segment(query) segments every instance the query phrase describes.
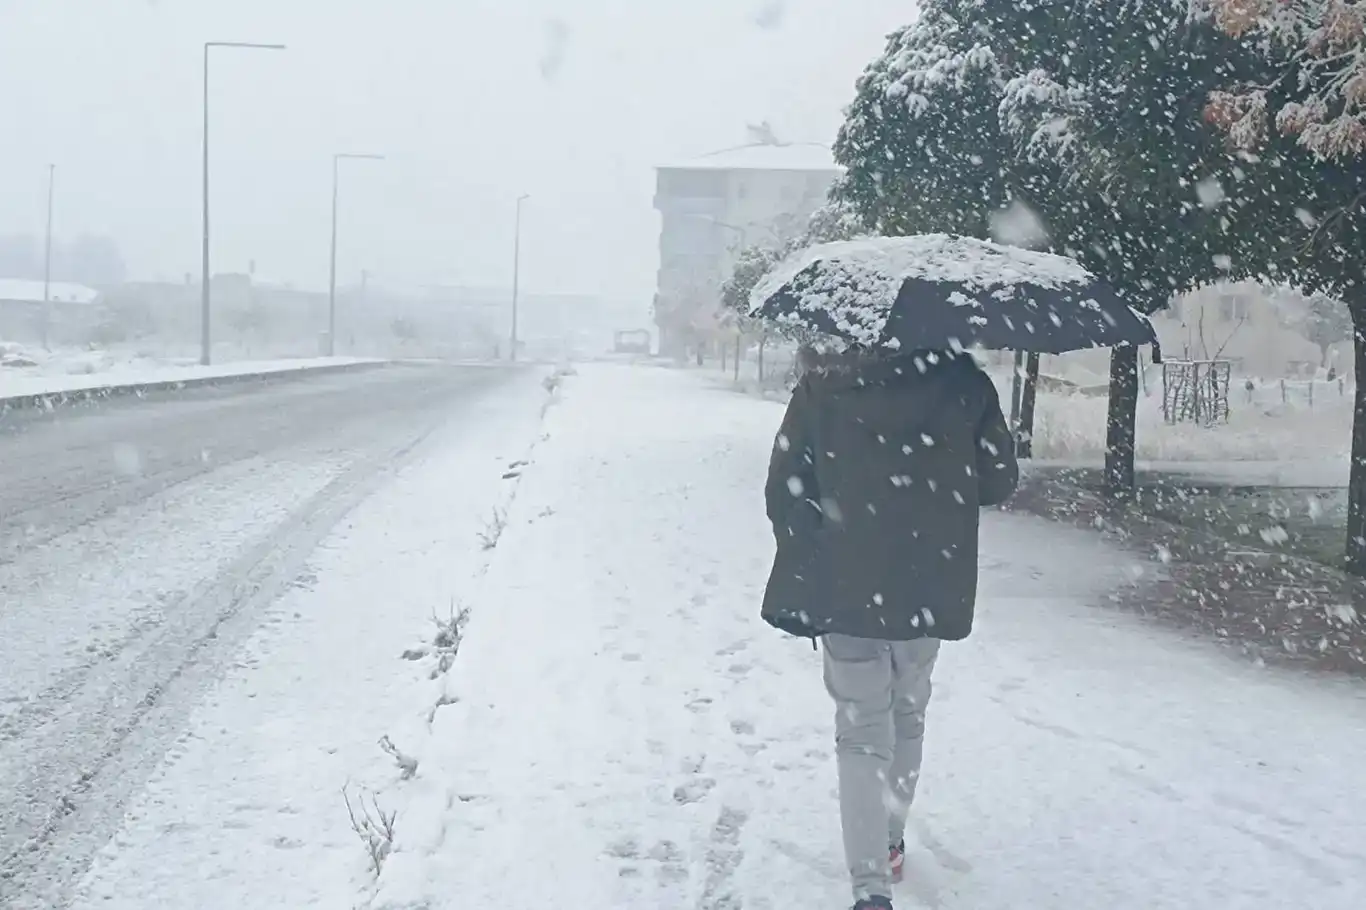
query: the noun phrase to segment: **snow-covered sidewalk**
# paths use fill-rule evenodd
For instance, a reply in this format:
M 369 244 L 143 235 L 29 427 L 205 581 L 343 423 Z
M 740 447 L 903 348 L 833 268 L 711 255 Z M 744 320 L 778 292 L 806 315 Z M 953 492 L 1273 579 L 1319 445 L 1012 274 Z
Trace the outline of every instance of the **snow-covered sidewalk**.
M 397 811 L 396 840 L 369 903 L 384 910 L 491 907 L 770 910 L 848 907 L 835 800 L 831 706 L 821 684 L 818 654 L 762 625 L 757 611 L 773 545 L 762 511 L 761 485 L 780 410 L 770 403 L 709 389 L 696 375 L 659 369 L 593 366 L 567 381 L 486 570 L 464 595 L 473 615 L 454 667 L 443 678 L 414 687 L 403 748 L 419 762 L 413 780 L 393 780 L 378 799 Z M 925 777 L 913 816 L 910 867 L 897 906 L 971 910 L 1273 908 L 1357 909 L 1366 905 L 1366 796 L 1354 771 L 1366 747 L 1366 694 L 1344 683 L 1263 670 L 1104 606 L 1112 586 L 1131 583 L 1146 569 L 1088 534 L 1026 517 L 990 514 L 985 523 L 980 627 L 972 639 L 943 651 L 930 710 Z

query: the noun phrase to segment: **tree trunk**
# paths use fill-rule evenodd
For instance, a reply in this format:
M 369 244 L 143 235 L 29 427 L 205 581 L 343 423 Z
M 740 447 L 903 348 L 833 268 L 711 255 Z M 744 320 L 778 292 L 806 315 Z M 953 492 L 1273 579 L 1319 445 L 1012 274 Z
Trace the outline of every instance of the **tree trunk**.
M 758 340 L 757 359 L 757 368 L 758 381 L 761 387 L 764 380 L 764 360 L 767 337 L 767 333 L 761 333 Z
M 1136 415 L 1138 396 L 1137 348 L 1133 346 L 1113 348 L 1110 367 L 1105 466 L 1105 491 L 1111 498 L 1128 498 L 1135 489 L 1135 465 Z
M 1016 453 L 1018 458 L 1020 446 L 1020 425 L 1022 394 L 1021 386 L 1023 377 L 1024 355 L 1022 351 L 1014 351 L 1012 357 L 1012 379 L 1009 418 L 1008 422 L 1012 437 L 1015 442 Z
M 734 357 L 734 382 L 739 383 L 741 376 L 742 351 L 743 345 L 743 334 L 738 334 L 736 338 Z
M 1346 553 L 1346 569 L 1353 575 L 1366 576 L 1366 308 L 1359 312 L 1353 307 L 1353 316 L 1357 326 L 1353 334 L 1353 347 L 1356 382 L 1354 393 L 1354 406 L 1348 500 Z
M 1036 353 L 1029 353 L 1026 362 L 1026 373 L 1021 395 L 1020 422 L 1018 449 L 1018 458 L 1033 458 L 1032 448 L 1035 426 L 1037 391 L 1040 369 L 1040 355 Z

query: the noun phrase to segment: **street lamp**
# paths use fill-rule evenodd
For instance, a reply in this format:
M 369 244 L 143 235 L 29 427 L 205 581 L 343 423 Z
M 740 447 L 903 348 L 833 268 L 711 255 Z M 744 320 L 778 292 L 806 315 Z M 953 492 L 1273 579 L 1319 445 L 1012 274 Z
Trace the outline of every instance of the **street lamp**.
M 209 88 L 209 70 L 210 50 L 214 48 L 225 48 L 271 50 L 286 50 L 285 45 L 242 42 L 206 42 L 204 46 L 203 63 L 203 201 L 201 300 L 201 364 L 208 365 L 211 361 L 210 218 Z
M 328 328 L 327 334 L 326 356 L 335 356 L 336 316 L 336 284 L 339 184 L 339 163 L 343 160 L 384 160 L 384 155 L 348 153 L 337 153 L 333 155 L 332 172 L 332 203 L 329 287 Z
M 517 359 L 518 335 L 518 315 L 520 260 L 520 239 L 523 203 L 530 198 L 529 194 L 523 194 L 516 199 L 516 215 L 514 241 L 514 269 L 512 295 L 511 341 L 510 360 L 514 363 Z

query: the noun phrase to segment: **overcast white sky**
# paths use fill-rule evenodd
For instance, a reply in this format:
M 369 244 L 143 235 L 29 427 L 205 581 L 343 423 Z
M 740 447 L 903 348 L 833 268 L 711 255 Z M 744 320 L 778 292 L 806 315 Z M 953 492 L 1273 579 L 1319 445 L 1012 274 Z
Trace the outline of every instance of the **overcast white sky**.
M 215 51 L 212 85 L 214 271 L 244 271 L 253 258 L 262 277 L 325 287 L 330 203 L 330 155 L 335 151 L 384 153 L 386 163 L 352 162 L 343 170 L 341 280 L 348 283 L 367 267 L 382 281 L 505 285 L 510 274 L 514 198 L 527 191 L 523 281 L 531 290 L 593 293 L 648 302 L 654 287 L 658 222 L 652 207 L 654 165 L 745 142 L 744 125 L 768 118 L 785 139 L 830 142 L 861 68 L 882 49 L 885 34 L 915 16 L 911 0 L 785 0 L 777 28 L 754 24 L 774 0 L 4 0 L 0 13 L 0 233 L 42 233 L 47 163 L 58 164 L 58 235 L 104 232 L 117 238 L 134 277 L 178 280 L 198 269 L 202 41 L 213 39 L 287 43 L 287 52 Z M 551 79 L 541 74 L 557 19 L 566 26 L 561 59 Z

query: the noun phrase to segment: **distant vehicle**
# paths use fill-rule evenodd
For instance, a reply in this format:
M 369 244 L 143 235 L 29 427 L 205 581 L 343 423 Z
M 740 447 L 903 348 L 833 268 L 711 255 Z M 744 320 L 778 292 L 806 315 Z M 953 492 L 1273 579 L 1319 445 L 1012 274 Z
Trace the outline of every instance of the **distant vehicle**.
M 652 339 L 649 330 L 623 330 L 615 333 L 613 349 L 615 353 L 630 354 L 640 354 L 649 355 L 652 351 Z

